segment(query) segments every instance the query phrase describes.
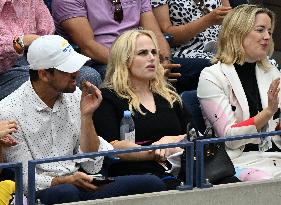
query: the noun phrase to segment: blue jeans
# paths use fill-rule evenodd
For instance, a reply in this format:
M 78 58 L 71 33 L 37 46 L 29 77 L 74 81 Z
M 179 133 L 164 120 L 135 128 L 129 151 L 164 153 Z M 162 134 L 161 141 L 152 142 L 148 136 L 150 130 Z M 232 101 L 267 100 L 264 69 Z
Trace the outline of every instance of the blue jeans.
M 15 67 L 11 68 L 4 73 L 0 74 L 0 100 L 1 100 L 10 94 L 23 84 L 23 83 L 27 81 L 29 77 L 29 70 L 28 66 L 17 66 L 19 67 Z
M 177 82 L 173 84 L 175 88 L 176 88 L 178 93 L 180 93 L 187 90 L 196 90 L 198 85 L 199 77 L 202 70 L 206 67 L 212 66 L 210 60 L 201 58 L 172 58 L 173 63 L 180 64 L 182 64 L 180 68 L 173 69 L 173 72 L 177 72 L 181 73 L 181 77 L 177 79 Z
M 86 66 L 88 66 L 93 68 L 99 73 L 102 80 L 103 81 L 105 77 L 107 65 L 105 64 L 94 62 L 92 61 L 88 61 L 86 64 Z
M 129 176 L 120 176 L 115 178 L 115 181 L 106 185 L 102 186 L 95 191 L 89 191 L 82 189 L 70 184 L 65 184 L 59 185 L 42 190 L 36 192 L 36 197 L 40 199 L 41 203 L 46 204 L 65 203 L 81 201 L 100 199 L 104 198 L 122 196 L 136 194 L 140 194 L 145 193 L 162 191 L 166 190 L 165 184 L 157 177 L 153 175 L 131 175 Z

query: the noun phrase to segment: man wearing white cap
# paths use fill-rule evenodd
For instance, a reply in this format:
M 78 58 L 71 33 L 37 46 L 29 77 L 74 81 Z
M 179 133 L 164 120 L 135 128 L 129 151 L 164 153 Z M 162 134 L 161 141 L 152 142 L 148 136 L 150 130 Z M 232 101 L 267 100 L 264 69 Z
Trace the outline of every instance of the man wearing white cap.
M 0 120 L 11 119 L 15 119 L 18 125 L 18 132 L 12 134 L 18 144 L 4 149 L 4 153 L 8 162 L 14 162 L 19 161 L 23 163 L 25 192 L 27 189 L 27 162 L 30 160 L 54 157 L 106 150 L 112 149 L 111 145 L 97 135 L 92 120 L 92 116 L 94 112 L 99 106 L 102 99 L 101 94 L 98 88 L 88 82 L 83 87 L 82 92 L 76 88 L 76 79 L 79 74 L 79 70 L 89 58 L 74 51 L 70 45 L 64 38 L 54 35 L 43 36 L 35 40 L 28 49 L 27 58 L 30 65 L 30 80 L 23 84 L 20 88 L 0 102 Z M 164 190 L 164 186 L 160 180 L 154 176 L 133 176 L 117 177 L 115 181 L 105 186 L 101 189 L 91 183 L 92 178 L 83 172 L 79 172 L 78 169 L 82 168 L 88 173 L 94 174 L 100 171 L 103 161 L 103 157 L 98 157 L 94 159 L 87 159 L 72 161 L 65 161 L 38 165 L 36 171 L 36 194 L 43 204 L 65 203 L 69 202 L 116 196 Z

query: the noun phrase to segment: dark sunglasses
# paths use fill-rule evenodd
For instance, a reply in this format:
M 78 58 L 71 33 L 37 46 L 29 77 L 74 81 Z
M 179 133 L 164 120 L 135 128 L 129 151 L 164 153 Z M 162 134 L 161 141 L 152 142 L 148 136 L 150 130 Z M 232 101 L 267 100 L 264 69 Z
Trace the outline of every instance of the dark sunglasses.
M 111 0 L 111 1 L 115 8 L 114 13 L 114 20 L 120 23 L 121 23 L 121 22 L 123 19 L 123 11 L 122 6 L 120 0 Z

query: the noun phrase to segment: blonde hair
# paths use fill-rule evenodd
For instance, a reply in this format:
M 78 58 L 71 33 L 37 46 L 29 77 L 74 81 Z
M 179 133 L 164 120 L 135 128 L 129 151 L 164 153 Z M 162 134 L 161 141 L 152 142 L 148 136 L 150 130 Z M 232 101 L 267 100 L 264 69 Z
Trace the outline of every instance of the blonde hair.
M 123 98 L 128 99 L 129 104 L 129 108 L 131 112 L 137 111 L 142 114 L 146 114 L 141 111 L 140 106 L 140 100 L 134 92 L 130 81 L 129 72 L 129 68 L 132 64 L 133 59 L 135 54 L 135 46 L 137 38 L 141 35 L 145 35 L 151 38 L 157 50 L 158 50 L 157 40 L 154 33 L 150 31 L 146 30 L 136 30 L 130 30 L 125 32 L 118 37 L 113 44 L 110 51 L 106 74 L 104 82 L 104 86 L 115 91 L 119 96 Z M 173 107 L 174 102 L 178 101 L 182 104 L 180 96 L 176 92 L 174 88 L 169 84 L 165 78 L 164 74 L 164 70 L 163 66 L 159 63 L 159 54 L 157 54 L 156 67 L 156 77 L 150 81 L 150 88 L 153 93 L 157 93 L 168 101 L 171 107 Z
M 253 30 L 255 23 L 255 19 L 257 15 L 262 13 L 266 14 L 270 17 L 271 21 L 271 29 L 273 33 L 275 22 L 275 14 L 268 9 L 255 5 L 244 4 L 237 7 L 227 14 L 223 21 L 217 45 L 217 51 L 212 61 L 214 63 L 221 61 L 222 63 L 231 64 L 237 63 L 241 65 L 245 64 L 245 51 L 243 47 L 243 41 L 248 33 L 249 33 Z M 267 57 L 264 58 L 256 63 L 261 64 L 264 69 L 268 69 L 272 67 Z M 269 49 L 268 56 L 271 56 L 274 50 L 274 45 L 272 37 L 269 43 L 270 48 Z

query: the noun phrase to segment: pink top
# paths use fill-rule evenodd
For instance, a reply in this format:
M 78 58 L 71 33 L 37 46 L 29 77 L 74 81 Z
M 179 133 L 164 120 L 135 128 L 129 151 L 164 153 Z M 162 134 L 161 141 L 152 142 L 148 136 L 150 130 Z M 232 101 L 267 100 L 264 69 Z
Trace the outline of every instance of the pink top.
M 26 34 L 32 34 L 43 35 L 50 34 L 54 33 L 54 25 L 52 17 L 50 14 L 48 9 L 42 0 L 0 0 L 0 74 L 3 73 L 14 65 L 17 60 L 21 56 L 16 53 L 13 47 L 13 40 L 15 36 Z

